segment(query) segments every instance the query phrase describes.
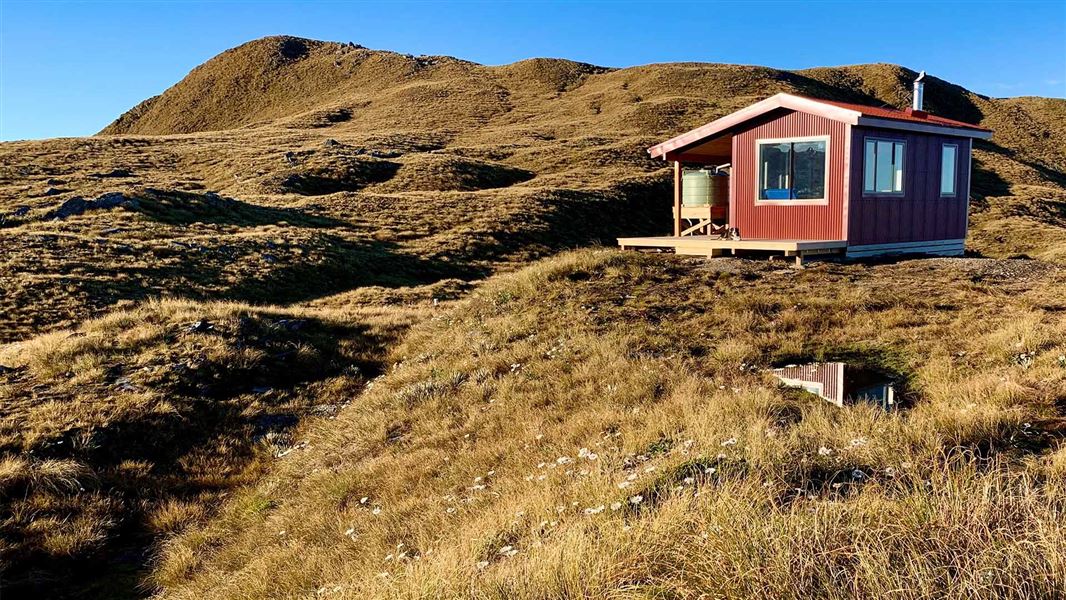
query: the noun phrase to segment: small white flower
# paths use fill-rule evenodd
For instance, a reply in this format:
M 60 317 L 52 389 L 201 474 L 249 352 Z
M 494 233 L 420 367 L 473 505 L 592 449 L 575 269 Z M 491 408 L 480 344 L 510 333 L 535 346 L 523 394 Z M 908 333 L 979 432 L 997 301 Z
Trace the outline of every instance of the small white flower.
M 622 503 L 620 502 L 613 502 L 610 506 L 611 511 L 616 511 L 621 509 L 622 507 Z
M 827 447 L 823 446 L 819 448 L 818 453 L 821 456 L 828 456 L 832 454 L 832 450 Z
M 346 536 L 350 536 L 355 532 L 355 528 L 354 527 L 350 527 L 352 528 L 347 529 L 344 534 Z
M 360 503 L 361 505 L 365 505 L 368 502 L 369 498 L 364 496 L 360 499 Z
M 476 564 L 477 569 L 482 570 L 489 566 L 489 562 L 487 561 L 481 561 Z
M 853 447 L 857 447 L 864 446 L 867 444 L 867 440 L 865 437 L 853 438 L 849 443 Z
M 629 502 L 634 505 L 639 505 L 644 499 L 645 498 L 641 495 L 635 495 L 629 498 Z
M 377 515 L 381 513 L 381 508 L 379 507 L 375 507 L 371 512 L 373 513 L 371 514 Z
M 721 446 L 733 446 L 737 444 L 737 439 L 734 437 L 721 442 Z
M 624 489 L 628 487 L 633 484 L 629 481 L 624 481 L 617 484 L 618 489 Z
M 572 458 L 565 456 L 563 456 L 556 459 L 556 464 L 562 465 L 565 464 L 572 462 Z

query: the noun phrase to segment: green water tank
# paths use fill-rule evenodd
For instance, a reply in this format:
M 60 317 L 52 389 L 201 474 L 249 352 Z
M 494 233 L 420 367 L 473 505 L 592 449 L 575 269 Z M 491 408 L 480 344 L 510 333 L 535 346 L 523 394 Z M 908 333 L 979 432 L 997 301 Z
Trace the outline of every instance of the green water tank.
M 729 186 L 729 177 L 727 173 L 713 171 L 709 169 L 687 169 L 682 172 L 682 197 L 684 206 L 722 206 L 728 204 Z

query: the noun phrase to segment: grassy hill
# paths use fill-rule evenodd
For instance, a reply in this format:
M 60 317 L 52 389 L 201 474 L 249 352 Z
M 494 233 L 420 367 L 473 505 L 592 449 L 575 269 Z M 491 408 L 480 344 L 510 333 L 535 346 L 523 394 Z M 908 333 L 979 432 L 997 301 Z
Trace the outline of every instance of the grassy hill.
M 696 261 L 571 249 L 669 229 L 669 173 L 644 147 L 779 91 L 894 107 L 908 105 L 913 70 L 884 64 L 789 70 L 686 62 L 613 69 L 551 58 L 491 67 L 447 57 L 410 56 L 336 43 L 273 36 L 228 50 L 122 116 L 95 137 L 0 143 L 0 344 L 0 554 L 5 592 L 73 597 L 139 597 L 157 589 L 172 597 L 593 596 L 860 597 L 906 587 L 899 597 L 1048 597 L 1066 578 L 1061 550 L 1065 460 L 1059 447 L 1066 382 L 1061 316 L 1066 255 L 1066 101 L 1040 98 L 992 99 L 932 77 L 925 91 L 929 110 L 996 130 L 976 151 L 969 259 L 914 261 L 892 265 L 817 265 L 801 274 L 743 261 Z M 780 361 L 841 356 L 862 359 L 907 376 L 915 408 L 891 415 L 831 406 L 776 387 L 762 369 Z

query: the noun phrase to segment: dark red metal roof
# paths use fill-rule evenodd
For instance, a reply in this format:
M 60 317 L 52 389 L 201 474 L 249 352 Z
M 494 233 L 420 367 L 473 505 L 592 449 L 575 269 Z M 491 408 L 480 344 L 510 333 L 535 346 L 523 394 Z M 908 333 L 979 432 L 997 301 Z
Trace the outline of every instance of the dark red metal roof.
M 956 127 L 990 132 L 992 130 L 972 124 L 945 118 L 922 111 L 905 110 L 848 103 L 814 98 L 809 98 L 816 101 L 855 111 L 861 112 L 864 116 L 913 122 L 934 124 L 941 126 Z
M 755 118 L 781 108 L 811 114 L 854 125 L 888 128 L 921 130 L 922 125 L 927 133 L 942 133 L 980 139 L 990 139 L 991 130 L 975 125 L 929 114 L 923 111 L 901 110 L 806 97 L 783 93 L 778 94 L 649 148 L 648 152 L 653 157 L 666 157 L 670 153 L 702 143 Z M 888 121 L 897 121 L 899 125 L 893 125 Z

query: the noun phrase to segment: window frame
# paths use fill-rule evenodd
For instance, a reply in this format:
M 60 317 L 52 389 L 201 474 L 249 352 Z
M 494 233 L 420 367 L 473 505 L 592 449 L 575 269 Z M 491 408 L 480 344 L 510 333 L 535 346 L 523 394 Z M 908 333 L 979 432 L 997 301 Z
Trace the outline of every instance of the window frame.
M 772 138 L 757 138 L 754 142 L 754 205 L 780 206 L 828 205 L 829 199 L 831 152 L 831 135 L 816 135 L 814 136 L 799 136 Z M 761 177 L 762 168 L 760 159 L 761 153 L 759 148 L 763 145 L 772 145 L 786 143 L 802 143 L 805 142 L 825 142 L 825 157 L 823 187 L 823 197 L 814 199 L 760 199 Z
M 959 196 L 959 171 L 960 149 L 960 144 L 951 142 L 942 142 L 941 147 L 939 177 L 939 196 L 942 198 L 955 198 Z M 954 167 L 954 172 L 952 180 L 952 192 L 946 194 L 943 189 L 944 153 L 944 149 L 949 146 L 953 147 L 955 152 Z
M 907 191 L 906 180 L 908 164 L 907 155 L 907 142 L 906 138 L 895 138 L 871 135 L 864 135 L 862 147 L 862 197 L 880 197 L 897 198 L 904 197 Z M 866 175 L 867 171 L 866 156 L 866 147 L 868 141 L 874 141 L 876 150 L 876 142 L 887 142 L 895 144 L 901 144 L 903 147 L 902 155 L 903 159 L 902 169 L 902 174 L 900 184 L 900 190 L 887 192 L 874 190 L 872 191 L 867 190 L 867 184 Z M 875 158 L 874 169 L 874 188 L 876 188 L 876 160 Z

